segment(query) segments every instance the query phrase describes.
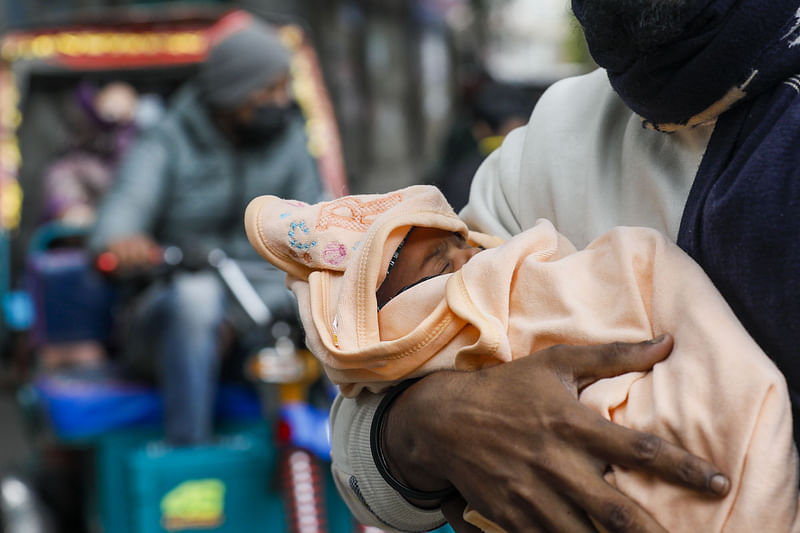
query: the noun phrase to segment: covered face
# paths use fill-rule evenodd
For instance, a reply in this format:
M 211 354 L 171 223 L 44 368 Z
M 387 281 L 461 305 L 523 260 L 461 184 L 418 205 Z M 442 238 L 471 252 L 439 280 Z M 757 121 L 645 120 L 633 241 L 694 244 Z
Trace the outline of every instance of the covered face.
M 293 109 L 291 105 L 288 83 L 288 74 L 284 74 L 277 79 L 249 94 L 243 103 L 230 111 L 234 138 L 240 145 L 249 146 L 258 146 L 269 142 L 281 134 L 286 128 L 290 122 Z
M 800 32 L 797 0 L 572 0 L 573 12 L 583 27 L 592 57 L 607 73 L 612 86 L 629 108 L 646 120 L 646 124 L 662 131 L 674 131 L 680 128 L 711 124 L 725 112 L 746 99 L 755 97 L 773 88 L 796 73 L 800 49 L 796 46 Z
M 413 227 L 409 232 L 394 254 L 385 278 L 376 293 L 379 308 L 408 288 L 433 277 L 457 271 L 483 248 L 469 244 L 462 234 L 435 228 Z

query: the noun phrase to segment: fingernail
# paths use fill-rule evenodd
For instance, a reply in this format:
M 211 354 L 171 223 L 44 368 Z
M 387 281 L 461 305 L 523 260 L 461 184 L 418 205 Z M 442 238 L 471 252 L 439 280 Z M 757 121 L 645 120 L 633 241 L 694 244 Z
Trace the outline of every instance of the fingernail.
M 728 491 L 730 487 L 730 483 L 726 476 L 721 474 L 717 474 L 712 476 L 709 483 L 709 487 L 711 491 L 718 495 L 725 495 Z
M 649 344 L 658 344 L 664 341 L 666 335 L 662 334 L 662 335 L 653 339 L 646 341 Z

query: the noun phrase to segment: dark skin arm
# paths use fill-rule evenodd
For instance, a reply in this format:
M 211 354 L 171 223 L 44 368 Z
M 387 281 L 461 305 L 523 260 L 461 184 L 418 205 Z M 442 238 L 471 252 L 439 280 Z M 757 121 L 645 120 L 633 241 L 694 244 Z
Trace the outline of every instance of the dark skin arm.
M 673 339 L 667 335 L 661 342 L 580 347 L 558 345 L 525 358 L 477 372 L 437 372 L 421 380 L 399 396 L 389 412 L 382 441 L 392 472 L 412 487 L 422 490 L 437 490 L 453 484 L 465 500 L 480 513 L 512 532 L 584 533 L 596 531 L 587 514 L 612 532 L 667 533 L 646 511 L 605 482 L 602 475 L 609 463 L 648 472 L 669 482 L 683 485 L 712 496 L 724 496 L 731 483 L 716 467 L 663 440 L 610 423 L 578 402 L 578 392 L 599 379 L 634 371 L 645 371 L 670 354 Z M 477 530 L 459 520 L 464 502 L 453 500 L 443 503 L 443 510 L 459 533 L 471 533 Z

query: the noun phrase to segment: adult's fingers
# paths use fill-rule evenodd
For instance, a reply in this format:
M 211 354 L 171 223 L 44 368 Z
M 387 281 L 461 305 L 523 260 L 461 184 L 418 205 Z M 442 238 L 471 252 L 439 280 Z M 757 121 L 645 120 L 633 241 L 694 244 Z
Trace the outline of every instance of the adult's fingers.
M 664 480 L 717 496 L 725 496 L 731 486 L 727 476 L 712 464 L 657 436 L 632 430 L 609 422 L 604 419 L 599 419 L 595 427 L 589 429 L 590 433 L 586 441 L 588 449 L 598 457 L 602 457 L 609 463 L 651 473 Z
M 654 339 L 639 343 L 614 343 L 589 347 L 579 346 L 558 346 L 551 348 L 548 355 L 557 367 L 566 365 L 570 368 L 579 390 L 602 378 L 613 377 L 630 372 L 650 370 L 656 363 L 666 358 L 671 352 L 673 345 L 673 339 L 670 335 L 666 334 Z
M 523 505 L 518 507 L 520 516 L 515 517 L 516 523 L 525 524 L 531 521 L 532 516 L 536 518 L 532 520 L 544 531 L 551 533 L 596 533 L 597 531 L 585 512 L 560 493 L 554 491 L 540 493 L 534 503 L 535 507 L 531 511 L 525 512 Z M 549 484 L 550 480 L 544 479 L 543 484 Z M 515 531 L 509 527 L 508 531 Z
M 501 516 L 493 515 L 483 515 L 491 518 L 493 527 L 488 527 L 484 526 L 478 529 L 479 531 L 490 532 L 502 531 L 518 533 L 563 533 L 574 533 L 598 533 L 593 529 L 586 532 L 583 530 L 567 530 L 557 529 L 551 530 L 540 524 L 540 519 L 529 512 L 523 512 L 523 507 L 518 507 L 512 508 L 510 502 L 507 508 L 503 509 Z M 461 533 L 458 529 L 454 527 L 457 533 Z
M 139 268 L 149 266 L 153 264 L 153 253 L 157 248 L 157 244 L 151 239 L 144 235 L 134 235 L 127 237 L 121 238 L 109 244 L 108 250 L 116 256 L 119 263 L 119 269 Z
M 479 494 L 472 505 L 506 532 L 533 533 L 597 533 L 597 530 L 587 515 L 570 493 L 572 486 L 562 483 L 560 478 L 564 475 L 573 480 L 580 480 L 590 477 L 603 481 L 600 463 L 585 459 L 577 454 L 568 452 L 562 458 L 567 462 L 566 471 L 548 471 L 546 468 L 531 472 L 526 483 L 516 483 L 499 490 L 502 495 L 502 505 L 493 504 L 483 500 Z M 496 528 L 489 528 L 484 531 L 496 531 Z
M 446 520 L 456 533 L 481 533 L 481 530 L 473 525 L 468 523 L 464 520 L 463 515 L 466 505 L 466 501 L 459 495 L 455 495 L 442 503 L 441 508 Z
M 615 489 L 601 478 L 592 476 L 580 481 L 574 490 L 580 492 L 582 504 L 588 514 L 611 533 L 668 533 L 665 529 L 646 511 L 633 501 Z

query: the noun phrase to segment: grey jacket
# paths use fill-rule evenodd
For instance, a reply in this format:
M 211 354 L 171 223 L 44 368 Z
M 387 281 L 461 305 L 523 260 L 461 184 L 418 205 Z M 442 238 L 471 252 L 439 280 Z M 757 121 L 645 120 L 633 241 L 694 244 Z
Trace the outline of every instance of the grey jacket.
M 269 194 L 311 202 L 319 201 L 322 189 L 315 162 L 307 150 L 302 120 L 298 117 L 280 136 L 263 148 L 245 149 L 234 147 L 214 124 L 204 104 L 199 101 L 196 87 L 190 82 L 177 92 L 164 119 L 141 137 L 123 158 L 111 189 L 99 209 L 97 221 L 89 240 L 90 249 L 100 251 L 113 239 L 139 233 L 150 235 L 160 243 L 223 249 L 230 257 L 244 262 L 257 261 L 267 267 L 249 244 L 243 228 L 243 214 L 248 201 L 258 195 Z M 282 277 L 278 277 L 280 289 L 284 290 Z

